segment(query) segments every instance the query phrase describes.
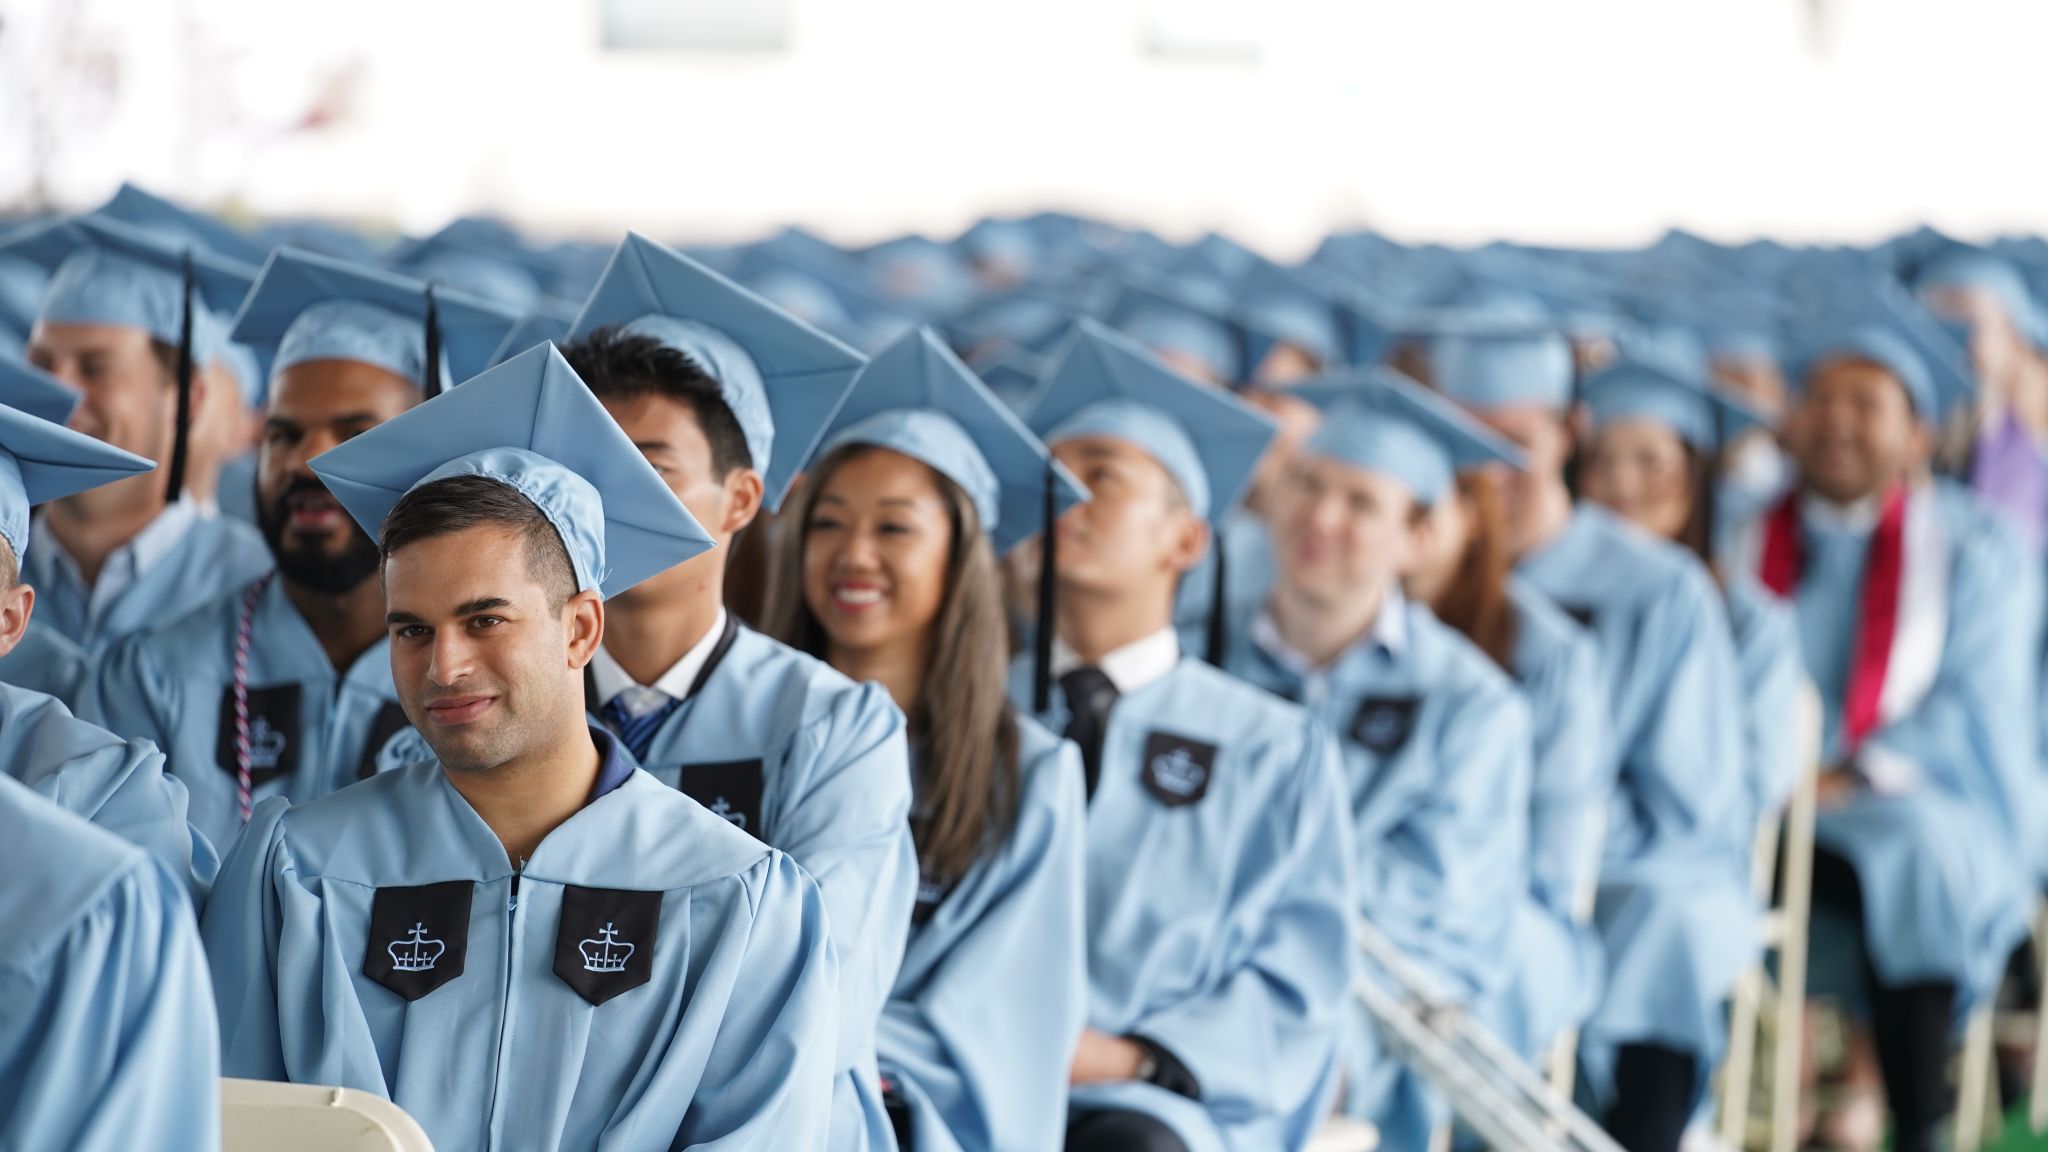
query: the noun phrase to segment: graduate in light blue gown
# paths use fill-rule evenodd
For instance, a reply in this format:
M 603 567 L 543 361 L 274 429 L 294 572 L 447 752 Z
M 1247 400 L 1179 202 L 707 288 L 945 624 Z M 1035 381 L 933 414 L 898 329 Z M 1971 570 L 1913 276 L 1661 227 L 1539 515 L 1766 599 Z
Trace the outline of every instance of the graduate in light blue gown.
M 792 861 L 646 773 L 582 708 L 582 671 L 603 638 L 604 598 L 711 547 L 709 539 L 552 348 L 536 348 L 320 456 L 315 471 L 381 546 L 395 683 L 435 755 L 296 807 L 282 796 L 264 799 L 228 862 L 202 922 L 219 1002 L 226 1074 L 344 1086 L 388 1097 L 416 1117 L 439 1151 L 825 1148 L 836 1065 L 836 964 L 817 887 Z
M 1588 380 L 1581 390 L 1593 431 L 1579 472 L 1583 494 L 1646 532 L 1685 546 L 1710 565 L 1714 561 L 1721 448 L 1763 422 L 1755 412 L 1714 392 L 1703 366 L 1631 354 Z M 1801 772 L 1799 706 L 1804 678 L 1792 612 L 1764 589 L 1752 572 L 1732 571 L 1719 576 L 1737 656 L 1744 699 L 1744 742 L 1749 814 L 1753 822 L 1780 814 Z
M 1468 1005 L 1497 993 L 1514 965 L 1507 949 L 1519 896 L 1529 889 L 1527 846 L 1532 748 L 1528 708 L 1509 677 L 1468 640 L 1403 595 L 1401 582 L 1422 555 L 1432 505 L 1453 495 L 1456 468 L 1511 461 L 1515 453 L 1448 403 L 1392 370 L 1378 367 L 1304 383 L 1292 392 L 1321 406 L 1325 417 L 1277 486 L 1271 509 L 1277 579 L 1256 616 L 1234 622 L 1226 671 L 1308 707 L 1339 738 L 1353 817 L 1358 911 L 1432 981 L 1428 992 L 1442 1002 Z M 1449 1112 L 1416 1076 L 1380 1052 L 1373 1018 L 1355 1001 L 1344 1016 L 1345 1109 L 1377 1125 L 1385 1148 L 1422 1150 Z
M 1573 367 L 1569 345 L 1553 332 L 1504 327 L 1437 338 L 1428 351 L 1436 384 L 1526 451 L 1531 470 L 1507 480 L 1508 506 L 1518 575 L 1587 625 L 1599 644 L 1616 785 L 1609 802 L 1595 920 L 1605 950 L 1606 990 L 1582 1037 L 1581 1062 L 1610 1132 L 1632 1152 L 1669 1152 L 1675 1148 L 1725 1044 L 1724 1002 L 1740 972 L 1756 958 L 1755 913 L 1746 885 L 1752 829 L 1744 779 L 1740 689 L 1733 645 L 1711 576 L 1695 557 L 1624 524 L 1600 508 L 1573 506 L 1562 475 L 1570 444 Z
M 255 436 L 268 383 L 266 365 L 251 349 L 231 341 L 222 345 L 218 358 L 201 368 L 213 386 L 203 392 L 204 407 L 194 411 L 191 464 L 188 475 L 188 491 L 203 507 L 254 525 Z M 110 199 L 87 215 L 112 220 L 153 235 L 174 248 L 192 246 L 255 269 L 267 259 L 268 247 L 216 219 L 124 182 Z M 230 324 L 240 297 L 228 301 L 215 318 L 224 325 Z
M 1309 712 L 1182 655 L 1170 617 L 1174 585 L 1209 545 L 1209 519 L 1234 500 L 1272 434 L 1271 424 L 1227 395 L 1180 378 L 1129 340 L 1084 321 L 1030 405 L 1026 420 L 1091 490 L 1091 501 L 1067 512 L 1049 538 L 1057 587 L 1055 617 L 1042 628 L 1039 658 L 1013 667 L 1013 696 L 1080 746 L 1089 783 L 1087 894 L 1090 1009 L 1072 1071 L 1070 1150 L 1131 1149 L 1204 1151 L 1302 1148 L 1328 1112 L 1336 1082 L 1336 1026 L 1355 971 L 1347 926 L 1355 908 L 1348 809 L 1330 734 Z M 1033 666 L 1058 674 L 1059 692 L 1034 681 Z
M 880 685 L 857 685 L 824 663 L 746 628 L 724 605 L 726 547 L 643 581 L 609 606 L 612 626 L 586 677 L 586 703 L 657 779 L 681 790 L 796 860 L 820 884 L 840 965 L 841 1069 L 831 1146 L 842 1151 L 890 1145 L 874 1052 L 874 1030 L 897 974 L 918 879 L 909 827 L 911 781 L 903 718 Z M 675 493 L 721 544 L 728 544 L 763 509 L 777 506 L 865 360 L 677 253 L 629 235 L 581 313 L 563 350 L 571 364 Z
M 73 710 L 78 707 L 89 667 L 84 650 L 74 641 L 32 618 L 26 632 L 10 651 L 0 655 L 0 682 L 54 697 Z M 81 399 L 81 393 L 33 366 L 0 358 L 0 403 L 57 425 L 66 425 Z
M 218 861 L 208 845 L 188 825 L 186 789 L 165 775 L 163 754 L 146 741 L 124 739 L 75 717 L 60 699 L 11 682 L 0 682 L 0 772 L 33 788 L 61 806 L 150 852 L 198 898 L 211 880 Z M 150 462 L 11 407 L 0 404 L 0 660 L 18 654 L 21 644 L 41 634 L 30 629 L 36 605 L 36 591 L 16 576 L 27 545 L 30 507 L 151 470 Z
M 195 475 L 194 422 L 220 377 L 206 370 L 221 360 L 228 343 L 219 314 L 235 307 L 253 280 L 254 270 L 197 249 L 175 247 L 111 220 L 93 216 L 44 225 L 0 238 L 0 251 L 53 269 L 27 351 L 28 360 L 83 393 L 73 427 L 163 465 L 157 472 L 54 503 L 39 514 L 31 532 L 40 546 L 33 549 L 23 573 L 39 592 L 44 623 L 95 655 L 128 634 L 170 620 L 266 572 L 270 557 L 255 529 L 244 523 L 208 514 L 198 496 L 207 486 Z
M 2010 950 L 2025 936 L 2031 902 L 2025 832 L 2038 784 L 2028 709 L 2036 702 L 2032 638 L 2025 621 L 2037 597 L 2033 564 L 1991 514 L 1964 505 L 1923 479 L 1924 414 L 1938 410 L 1934 378 L 1946 365 L 1895 318 L 1858 321 L 1822 335 L 1806 360 L 1787 440 L 1800 467 L 1801 485 L 1759 523 L 1738 556 L 1796 608 L 1804 667 L 1819 689 L 1825 722 L 1815 872 L 1814 987 L 1843 997 L 1869 1011 L 1898 1149 L 1936 1148 L 1951 1102 L 1944 1072 L 1954 1019 L 1994 990 Z
M 898 339 L 866 366 L 829 429 L 787 514 L 767 616 L 768 630 L 858 680 L 883 684 L 909 719 L 921 882 L 903 964 L 883 1015 L 876 1046 L 900 1146 L 910 1152 L 1056 1149 L 1064 1132 L 1069 1064 L 1084 1021 L 1088 989 L 1083 907 L 1084 783 L 1078 750 L 1015 711 L 1007 697 L 1007 641 L 997 557 L 1041 532 L 1048 494 L 1061 510 L 1086 496 L 1015 417 L 928 329 Z
M 0 777 L 0 875 L 0 970 L 6 973 L 6 997 L 0 1000 L 0 1148 L 108 1152 L 144 1146 L 186 1149 L 219 1148 L 219 1050 L 206 964 L 181 881 L 148 854 L 89 824 L 7 777 Z
M 380 271 L 285 249 L 268 262 L 234 329 L 238 339 L 273 352 L 274 371 L 259 454 L 259 527 L 277 568 L 191 612 L 129 637 L 102 657 L 86 712 L 116 732 L 157 742 L 192 795 L 192 822 L 223 852 L 234 842 L 255 801 L 274 794 L 306 802 L 375 773 L 386 745 L 408 725 L 392 684 L 375 540 L 352 521 L 307 465 L 314 456 L 413 407 L 457 365 L 474 368 L 514 321 L 511 314 L 453 292 L 440 291 L 429 306 L 426 285 Z M 430 372 L 425 361 L 429 344 L 447 350 L 446 362 Z
M 1498 988 L 1478 1001 L 1474 1010 L 1484 1025 L 1534 1066 L 1543 1067 L 1560 1035 L 1583 1024 L 1598 1000 L 1603 975 L 1600 942 L 1586 919 L 1602 853 L 1601 832 L 1613 783 L 1613 761 L 1604 751 L 1607 723 L 1603 697 L 1584 686 L 1598 681 L 1598 654 L 1590 635 L 1546 597 L 1512 575 L 1501 490 L 1506 475 L 1500 466 L 1461 470 L 1452 493 L 1430 506 L 1431 526 L 1405 584 L 1408 594 L 1429 605 L 1439 620 L 1460 632 L 1514 679 L 1530 714 L 1532 771 L 1528 825 L 1527 885 L 1511 912 L 1508 970 Z

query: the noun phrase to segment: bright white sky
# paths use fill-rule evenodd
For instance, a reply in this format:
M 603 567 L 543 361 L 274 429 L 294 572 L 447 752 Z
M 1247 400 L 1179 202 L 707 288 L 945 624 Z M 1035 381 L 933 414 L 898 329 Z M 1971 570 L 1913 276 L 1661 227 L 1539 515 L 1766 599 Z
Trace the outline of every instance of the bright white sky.
M 125 177 L 170 194 L 254 212 L 342 215 L 419 231 L 462 211 L 496 211 L 547 231 L 608 233 L 628 224 L 672 239 L 739 237 L 795 220 L 852 242 L 911 227 L 950 232 L 980 212 L 1062 205 L 1184 234 L 1217 225 L 1283 255 L 1302 252 L 1329 228 L 1369 224 L 1411 238 L 1631 243 L 1674 223 L 1729 237 L 1865 238 L 1925 219 L 1965 234 L 2048 229 L 2048 150 L 2037 142 L 2048 5 L 2020 0 L 1038 0 L 788 0 L 790 48 L 773 54 L 610 55 L 599 47 L 600 0 L 0 0 L 0 205 L 23 202 L 38 168 L 59 205 L 89 205 Z M 342 91 L 340 122 L 320 132 L 292 131 L 324 94 Z M 1220 45 L 1221 51 L 1173 59 L 1146 50 L 1158 41 Z

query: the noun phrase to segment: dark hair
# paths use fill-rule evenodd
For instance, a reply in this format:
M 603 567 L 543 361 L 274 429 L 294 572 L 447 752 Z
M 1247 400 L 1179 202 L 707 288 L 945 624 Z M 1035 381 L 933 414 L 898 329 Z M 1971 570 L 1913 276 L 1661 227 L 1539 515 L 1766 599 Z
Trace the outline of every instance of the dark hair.
M 565 359 L 593 393 L 601 399 L 633 400 L 648 396 L 660 396 L 689 408 L 709 444 L 714 477 L 722 479 L 736 469 L 756 466 L 737 418 L 724 399 L 720 383 L 692 357 L 652 337 L 608 325 L 561 348 Z
M 920 858 L 927 873 L 956 880 L 979 859 L 1000 846 L 1014 823 L 1020 788 L 1018 719 L 1007 697 L 1008 625 L 995 555 L 972 501 L 956 483 L 934 472 L 934 480 L 951 514 L 953 534 L 942 603 L 931 629 L 931 649 L 917 697 L 907 716 L 910 740 L 921 750 L 920 796 L 926 817 L 912 825 Z M 823 659 L 829 638 L 805 600 L 802 584 L 803 553 L 813 506 L 831 476 L 845 463 L 876 449 L 863 444 L 836 449 L 810 470 L 785 513 L 769 589 L 765 631 L 792 646 Z
M 487 526 L 516 531 L 522 536 L 528 572 L 545 591 L 551 608 L 557 613 L 578 590 L 573 565 L 560 534 L 539 507 L 509 485 L 485 476 L 461 475 L 440 479 L 407 492 L 387 516 L 379 542 L 381 562 L 387 562 L 396 551 L 410 544 Z
M 1438 617 L 1478 646 L 1503 669 L 1511 673 L 1516 637 L 1516 621 L 1507 585 L 1513 562 L 1506 541 L 1503 502 L 1496 479 L 1482 473 L 1468 472 L 1460 475 L 1456 493 L 1443 498 L 1464 500 L 1468 504 L 1472 526 L 1456 571 L 1431 607 Z
M 1690 443 L 1682 442 L 1685 470 L 1691 488 L 1687 518 L 1676 539 L 1711 569 L 1714 565 L 1714 521 L 1716 517 L 1717 462 L 1711 453 L 1701 451 Z

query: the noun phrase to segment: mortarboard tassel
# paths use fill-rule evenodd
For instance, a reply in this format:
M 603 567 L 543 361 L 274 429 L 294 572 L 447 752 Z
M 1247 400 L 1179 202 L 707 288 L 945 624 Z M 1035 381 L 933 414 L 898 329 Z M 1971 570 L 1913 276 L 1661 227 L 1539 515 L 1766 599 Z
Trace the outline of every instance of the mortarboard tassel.
M 442 392 L 442 376 L 440 368 L 441 344 L 435 288 L 435 282 L 429 281 L 425 288 L 424 351 L 422 388 L 425 399 L 432 399 Z
M 1042 716 L 1050 707 L 1052 654 L 1055 629 L 1056 573 L 1055 550 L 1058 482 L 1054 463 L 1048 460 L 1045 466 L 1043 492 L 1039 582 L 1037 590 L 1037 617 L 1034 647 L 1033 712 Z
M 177 399 L 173 441 L 170 459 L 166 469 L 167 500 L 175 502 L 183 494 L 189 451 L 189 434 L 192 412 L 192 392 L 195 368 L 193 343 L 194 325 L 195 272 L 191 253 L 188 248 L 183 254 L 181 265 L 181 309 L 180 330 L 175 369 L 177 390 Z
M 1226 657 L 1227 641 L 1227 613 L 1226 604 L 1227 580 L 1225 550 L 1219 524 L 1210 546 L 1215 563 L 1212 587 L 1212 602 L 1207 628 L 1205 660 L 1213 666 L 1221 668 Z

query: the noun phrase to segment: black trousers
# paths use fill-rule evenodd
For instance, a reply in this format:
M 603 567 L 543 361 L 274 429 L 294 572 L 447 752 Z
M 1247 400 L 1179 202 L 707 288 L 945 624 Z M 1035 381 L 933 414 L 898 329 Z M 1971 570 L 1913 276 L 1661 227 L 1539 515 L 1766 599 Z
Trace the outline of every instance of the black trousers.
M 1149 1114 L 1132 1111 L 1109 1110 L 1082 1114 L 1071 1122 L 1066 1135 L 1065 1152 L 1187 1152 L 1187 1146 L 1169 1127 Z
M 1616 1053 L 1615 1076 L 1616 1103 L 1606 1116 L 1605 1127 L 1614 1140 L 1629 1152 L 1677 1152 L 1692 1115 L 1693 1094 L 1698 1078 L 1697 1058 L 1690 1053 L 1652 1044 L 1623 1044 Z
M 1953 1106 L 1947 1075 L 1951 1029 L 1958 990 L 1950 981 L 1888 986 L 1880 981 L 1870 960 L 1866 937 L 1864 972 L 1871 993 L 1872 1025 L 1887 1103 L 1893 1119 L 1895 1152 L 1924 1152 L 1937 1146 L 1939 1129 Z M 1853 867 L 1846 858 L 1817 846 L 1813 857 L 1813 903 L 1863 924 L 1864 895 Z

